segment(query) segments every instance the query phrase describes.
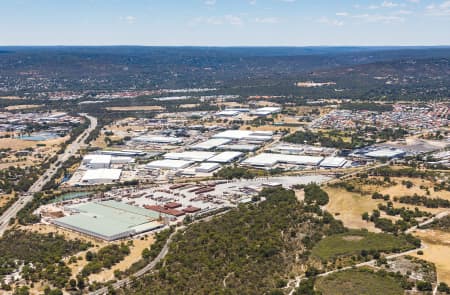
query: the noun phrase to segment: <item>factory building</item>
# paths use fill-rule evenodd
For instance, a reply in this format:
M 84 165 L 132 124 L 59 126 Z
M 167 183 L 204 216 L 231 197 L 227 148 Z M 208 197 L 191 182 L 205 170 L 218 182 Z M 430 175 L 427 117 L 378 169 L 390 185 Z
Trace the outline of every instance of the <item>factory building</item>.
M 259 108 L 251 112 L 252 115 L 257 116 L 262 116 L 260 117 L 268 116 L 268 115 L 280 113 L 282 109 L 279 107 L 262 107 L 264 108 Z
M 224 138 L 234 140 L 246 140 L 258 142 L 262 142 L 271 140 L 273 136 L 273 132 L 269 131 L 260 131 L 240 130 L 228 130 L 214 135 L 213 138 Z
M 122 170 L 120 169 L 104 169 L 100 168 L 102 169 L 90 169 L 85 172 L 81 180 L 82 183 L 92 185 L 109 183 L 113 183 L 119 181 L 120 179 L 121 174 Z
M 230 139 L 220 138 L 214 138 L 197 144 L 190 147 L 191 149 L 196 150 L 203 150 L 208 151 L 206 150 L 211 150 L 220 146 L 228 143 L 232 141 Z
M 212 157 L 208 159 L 209 162 L 226 163 L 230 163 L 238 159 L 243 156 L 243 153 L 239 152 L 231 151 L 226 151 Z
M 392 148 L 380 148 L 382 149 L 377 149 L 373 151 L 371 151 L 365 154 L 365 156 L 372 158 L 384 158 L 388 159 L 399 158 L 405 156 L 406 152 L 400 149 Z
M 53 224 L 79 232 L 90 236 L 108 241 L 113 241 L 118 239 L 127 238 L 137 234 L 147 232 L 161 227 L 164 225 L 157 221 L 160 217 L 160 213 L 114 201 L 106 201 L 102 202 L 90 202 L 66 207 L 65 209 L 72 212 L 72 214 L 52 221 Z
M 110 168 L 111 163 L 112 164 L 126 164 L 134 162 L 134 160 L 132 157 L 124 156 L 114 156 L 102 154 L 88 154 L 83 158 L 82 163 L 90 169 L 105 169 Z
M 344 158 L 340 157 L 327 157 L 320 163 L 320 167 L 327 168 L 340 168 L 347 164 L 348 161 Z
M 111 155 L 87 154 L 89 155 L 84 156 L 82 163 L 92 169 L 96 169 L 109 168 L 111 163 Z
M 163 144 L 179 144 L 183 142 L 181 138 L 165 136 L 150 135 L 146 135 L 144 136 L 140 136 L 133 139 L 134 142 L 143 143 Z
M 318 166 L 323 159 L 323 157 L 308 156 L 288 155 L 284 154 L 264 153 L 259 154 L 259 155 L 249 158 L 242 162 L 243 165 L 247 165 L 257 167 L 261 167 L 270 168 L 280 163 L 297 165 L 308 166 Z
M 146 165 L 146 168 L 151 169 L 159 169 L 176 170 L 183 169 L 188 167 L 192 165 L 193 163 L 192 161 L 180 160 L 165 159 L 163 160 L 158 160 L 151 162 Z
M 200 173 L 210 173 L 220 168 L 221 167 L 220 164 L 216 163 L 205 162 L 200 164 L 196 167 L 195 168 L 195 172 Z
M 186 151 L 184 152 L 166 153 L 164 156 L 165 159 L 178 160 L 190 161 L 197 162 L 202 162 L 207 160 L 215 156 L 217 154 L 213 152 L 199 151 Z
M 99 152 L 99 153 L 103 155 L 120 156 L 129 157 L 142 157 L 146 155 L 146 152 L 137 150 L 123 150 L 119 151 L 107 150 L 103 150 Z

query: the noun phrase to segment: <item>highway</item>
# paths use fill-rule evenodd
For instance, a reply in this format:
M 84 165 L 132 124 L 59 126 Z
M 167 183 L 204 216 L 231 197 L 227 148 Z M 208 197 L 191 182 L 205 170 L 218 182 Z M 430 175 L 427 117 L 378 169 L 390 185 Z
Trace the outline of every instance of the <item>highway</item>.
M 10 219 L 16 217 L 17 213 L 29 203 L 33 198 L 33 194 L 42 190 L 45 185 L 55 174 L 65 161 L 66 161 L 72 156 L 77 154 L 81 147 L 86 146 L 85 141 L 89 134 L 96 128 L 98 123 L 97 118 L 84 114 L 79 114 L 89 119 L 90 123 L 89 127 L 76 139 L 72 143 L 66 147 L 64 153 L 60 154 L 55 162 L 50 165 L 50 166 L 29 189 L 27 193 L 20 195 L 18 201 L 8 208 L 0 218 L 0 235 L 1 237 L 8 227 Z

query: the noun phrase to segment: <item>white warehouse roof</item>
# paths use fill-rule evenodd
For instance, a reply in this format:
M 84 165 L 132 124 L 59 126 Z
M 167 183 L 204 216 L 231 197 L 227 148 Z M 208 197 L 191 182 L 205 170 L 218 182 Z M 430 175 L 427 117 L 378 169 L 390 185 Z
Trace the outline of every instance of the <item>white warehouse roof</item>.
M 172 144 L 181 143 L 183 140 L 180 138 L 164 136 L 144 135 L 146 136 L 140 136 L 133 139 L 133 141 L 142 142 L 155 143 L 159 143 Z
M 114 181 L 120 179 L 121 174 L 122 170 L 120 169 L 90 169 L 88 170 L 87 170 L 82 178 L 82 182 L 87 182 L 95 180 Z
M 216 170 L 221 167 L 220 164 L 216 163 L 212 163 L 207 162 L 199 164 L 196 168 L 195 166 L 195 171 L 198 172 L 208 173 L 213 171 Z
M 243 140 L 241 139 L 260 141 L 267 141 L 271 139 L 273 135 L 273 133 L 269 131 L 267 132 L 243 130 L 228 130 L 217 134 L 212 137 L 217 138 L 224 138 L 236 140 Z
M 347 160 L 345 158 L 341 157 L 326 157 L 320 164 L 321 167 L 338 168 L 344 166 L 347 162 Z
M 88 163 L 95 164 L 93 163 L 100 164 L 109 164 L 111 161 L 112 156 L 110 155 L 93 154 L 89 154 L 83 157 L 83 163 Z
M 269 153 L 262 153 L 258 155 L 247 159 L 242 163 L 244 164 L 254 166 L 263 166 L 270 167 L 275 165 L 278 163 L 285 163 L 299 165 L 304 165 L 317 166 L 323 159 L 323 157 L 304 156 L 292 155 L 281 154 Z
M 255 110 L 251 112 L 251 114 L 259 116 L 266 116 L 272 114 L 278 113 L 281 112 L 281 108 L 279 107 L 264 107 Z
M 164 160 L 158 160 L 151 162 L 146 165 L 147 168 L 154 169 L 183 169 L 191 165 L 194 162 L 182 160 L 174 160 L 166 159 Z
M 393 158 L 399 156 L 401 156 L 405 154 L 405 151 L 401 150 L 402 149 L 398 149 L 382 148 L 384 149 L 380 149 L 364 154 L 368 157 L 377 158 Z
M 175 153 L 177 152 L 171 153 L 166 153 L 163 158 L 177 160 L 182 160 L 200 162 L 205 161 L 215 156 L 217 154 L 213 152 L 197 151 L 184 151 L 186 152 L 181 152 Z
M 227 152 L 223 152 L 213 157 L 208 159 L 208 161 L 212 162 L 227 163 L 231 162 L 236 159 L 243 155 L 244 154 L 240 152 L 226 151 Z
M 191 146 L 191 149 L 200 150 L 209 150 L 228 143 L 232 140 L 224 138 L 213 138 L 206 141 L 199 143 L 195 145 Z

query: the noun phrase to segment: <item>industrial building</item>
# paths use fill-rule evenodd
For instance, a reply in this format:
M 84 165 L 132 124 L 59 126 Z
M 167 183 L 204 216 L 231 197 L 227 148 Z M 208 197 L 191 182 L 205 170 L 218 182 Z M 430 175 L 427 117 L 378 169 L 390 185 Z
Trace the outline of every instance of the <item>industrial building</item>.
M 84 174 L 81 180 L 82 183 L 92 185 L 108 183 L 113 183 L 119 181 L 122 171 L 121 169 L 107 169 L 102 168 L 98 169 L 88 169 Z
M 369 152 L 365 154 L 366 157 L 375 158 L 384 158 L 388 159 L 399 158 L 405 156 L 406 152 L 400 149 L 392 148 L 380 148 L 382 149 L 377 149 Z
M 114 201 L 106 201 L 102 202 L 91 202 L 69 206 L 64 209 L 71 212 L 73 214 L 51 221 L 56 225 L 66 228 L 97 238 L 109 241 L 130 237 L 134 235 L 150 231 L 161 227 L 164 225 L 157 221 L 161 216 L 162 213 L 156 213 L 156 212 Z
M 246 152 L 251 152 L 256 151 L 259 147 L 260 149 L 260 145 L 252 144 L 226 144 L 228 145 L 223 145 L 216 148 L 219 150 L 237 151 Z
M 208 159 L 209 162 L 226 163 L 230 163 L 238 159 L 243 156 L 243 153 L 234 151 L 227 151 L 218 154 Z
M 221 167 L 220 164 L 216 163 L 205 162 L 200 164 L 196 167 L 195 168 L 195 172 L 202 173 L 210 173 L 220 168 Z
M 320 163 L 320 167 L 327 168 L 340 168 L 347 164 L 348 161 L 345 158 L 341 157 L 327 157 Z
M 186 152 L 182 152 L 166 153 L 164 156 L 165 159 L 180 160 L 190 161 L 197 162 L 202 162 L 207 160 L 215 156 L 217 154 L 213 152 L 199 151 L 184 151 Z
M 260 131 L 240 130 L 228 130 L 214 135 L 213 138 L 224 138 L 234 140 L 247 140 L 251 141 L 262 142 L 271 140 L 273 136 L 273 132 L 269 131 Z
M 111 163 L 111 159 L 112 157 L 113 156 L 109 155 L 89 154 L 83 157 L 82 163 L 92 169 L 96 169 L 109 168 Z
M 192 165 L 193 163 L 192 161 L 180 160 L 165 159 L 163 160 L 159 160 L 153 161 L 147 164 L 145 168 L 152 169 L 160 169 L 177 170 L 186 168 Z
M 214 138 L 197 144 L 190 147 L 191 149 L 196 150 L 211 150 L 220 146 L 228 143 L 232 141 L 230 139 L 220 138 Z
M 99 153 L 103 155 L 120 156 L 131 157 L 142 157 L 146 155 L 146 152 L 138 150 L 123 150 L 119 151 L 111 150 L 103 150 L 99 152 Z
M 179 144 L 183 142 L 184 141 L 180 138 L 167 136 L 149 135 L 143 135 L 145 136 L 140 136 L 133 139 L 134 142 L 144 143 L 163 144 Z
M 126 164 L 134 162 L 134 158 L 127 156 L 114 156 L 103 154 L 89 154 L 83 157 L 82 163 L 86 166 L 91 169 L 104 169 L 109 168 L 111 164 Z
M 282 109 L 279 107 L 262 107 L 264 108 L 259 108 L 255 110 L 251 111 L 251 114 L 255 116 L 267 116 L 273 114 L 280 113 Z
M 262 153 L 258 155 L 250 158 L 249 158 L 242 162 L 243 165 L 247 165 L 257 167 L 263 167 L 270 168 L 280 163 L 297 165 L 308 166 L 318 166 L 323 159 L 323 157 L 290 155 L 270 153 Z

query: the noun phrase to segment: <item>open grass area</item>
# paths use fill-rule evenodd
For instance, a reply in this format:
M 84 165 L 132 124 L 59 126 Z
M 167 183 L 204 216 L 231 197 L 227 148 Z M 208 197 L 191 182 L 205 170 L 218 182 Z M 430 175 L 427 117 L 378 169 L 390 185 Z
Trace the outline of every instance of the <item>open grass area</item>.
M 329 236 L 320 241 L 312 250 L 312 254 L 320 259 L 327 260 L 342 256 L 348 256 L 358 254 L 363 250 L 369 251 L 390 252 L 395 252 L 409 250 L 415 247 L 403 237 L 384 233 L 372 233 L 364 231 L 353 230 L 346 233 Z
M 415 254 L 413 256 L 417 257 L 424 260 L 434 263 L 436 267 L 437 275 L 439 282 L 444 282 L 450 285 L 450 259 L 448 259 L 450 256 L 450 233 L 437 230 L 420 230 L 416 231 L 414 235 L 420 238 L 424 242 L 426 247 L 423 251 L 423 255 L 419 255 Z
M 353 295 L 351 294 L 360 295 L 362 294 L 367 295 L 377 295 L 381 294 L 386 295 L 392 295 L 405 294 L 398 281 L 397 283 L 394 278 L 388 276 L 384 276 L 380 274 L 367 271 L 355 270 L 349 270 L 332 274 L 328 276 L 319 278 L 316 282 L 315 287 L 318 291 L 322 292 L 323 295 Z
M 370 198 L 370 197 L 361 195 L 357 193 L 347 191 L 341 188 L 336 188 L 327 186 L 323 188 L 328 194 L 330 198 L 329 202 L 326 206 L 326 210 L 333 214 L 338 219 L 342 221 L 346 227 L 353 229 L 360 229 L 364 228 L 372 232 L 380 232 L 380 230 L 376 228 L 373 223 L 364 221 L 361 217 L 364 212 L 371 212 L 375 209 L 377 209 L 377 205 L 382 202 Z

